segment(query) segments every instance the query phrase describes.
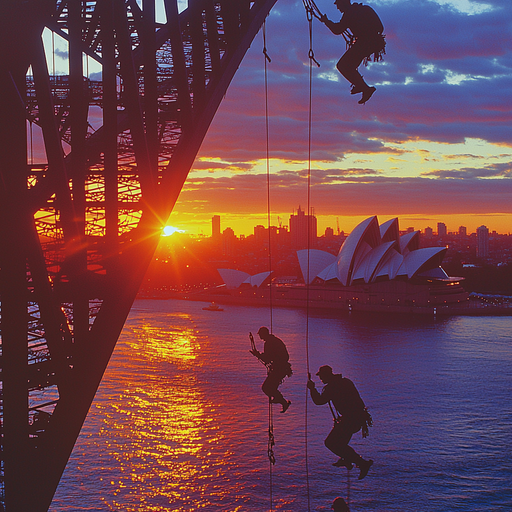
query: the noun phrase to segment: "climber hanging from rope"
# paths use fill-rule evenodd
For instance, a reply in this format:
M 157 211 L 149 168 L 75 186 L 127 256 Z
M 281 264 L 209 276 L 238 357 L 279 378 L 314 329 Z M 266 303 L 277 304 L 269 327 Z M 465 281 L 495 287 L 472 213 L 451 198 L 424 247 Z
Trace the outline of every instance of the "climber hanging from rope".
M 363 62 L 366 66 L 371 59 L 375 62 L 380 61 L 385 53 L 385 37 L 383 33 L 383 25 L 377 14 L 371 7 L 358 3 L 351 4 L 351 0 L 335 0 L 334 4 L 342 14 L 342 19 L 338 22 L 330 21 L 325 14 L 315 15 L 336 35 L 343 35 L 347 44 L 348 49 L 339 60 L 336 66 L 338 70 L 352 85 L 351 94 L 362 93 L 362 97 L 357 103 L 366 104 L 377 88 L 367 85 L 357 68 Z
M 353 434 L 361 430 L 364 438 L 368 436 L 368 427 L 372 425 L 372 420 L 353 382 L 339 374 L 334 374 L 331 366 L 325 365 L 320 367 L 317 374 L 325 386 L 321 394 L 317 390 L 309 374 L 307 385 L 314 403 L 318 405 L 329 403 L 334 421 L 334 426 L 324 442 L 327 448 L 340 458 L 333 465 L 337 467 L 345 467 L 349 470 L 355 465 L 361 470 L 358 479 L 365 478 L 374 460 L 365 460 L 348 444 Z
M 268 374 L 262 386 L 262 390 L 269 398 L 272 403 L 279 403 L 283 406 L 281 412 L 284 413 L 289 408 L 291 401 L 285 399 L 278 388 L 286 376 L 292 376 L 292 369 L 289 361 L 289 354 L 283 341 L 269 332 L 268 327 L 261 327 L 258 331 L 258 335 L 264 342 L 264 348 L 263 352 L 259 352 L 256 347 L 252 333 L 249 333 L 251 344 L 251 353 L 266 365 Z

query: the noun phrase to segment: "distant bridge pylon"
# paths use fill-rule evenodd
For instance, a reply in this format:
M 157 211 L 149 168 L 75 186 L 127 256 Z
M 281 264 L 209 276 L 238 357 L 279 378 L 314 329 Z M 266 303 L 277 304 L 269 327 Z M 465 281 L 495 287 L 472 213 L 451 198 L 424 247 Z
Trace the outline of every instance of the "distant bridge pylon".
M 0 264 L 1 342 L 0 438 L 1 442 L 0 511 L 47 511 L 167 219 L 177 199 L 205 135 L 230 82 L 251 43 L 276 0 L 189 0 L 187 8 L 179 13 L 177 0 L 45 0 L 0 1 Z

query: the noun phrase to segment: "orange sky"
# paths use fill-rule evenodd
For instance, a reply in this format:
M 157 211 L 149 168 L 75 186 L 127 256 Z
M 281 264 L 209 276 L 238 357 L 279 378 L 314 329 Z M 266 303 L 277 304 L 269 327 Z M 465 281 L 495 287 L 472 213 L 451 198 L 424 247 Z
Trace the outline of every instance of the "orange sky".
M 380 222 L 398 216 L 401 228 L 436 228 L 443 221 L 451 232 L 463 225 L 472 233 L 480 224 L 502 233 L 512 232 L 512 140 L 510 38 L 508 28 L 512 15 L 500 0 L 490 0 L 484 4 L 455 0 L 408 2 L 402 0 L 381 0 L 372 3 L 384 23 L 387 45 L 385 60 L 360 68 L 367 82 L 378 88 L 369 103 L 359 106 L 348 85 L 334 66 L 346 44 L 319 22 L 314 22 L 314 54 L 322 67 L 313 66 L 311 157 L 311 204 L 318 218 L 319 235 L 329 226 L 349 231 L 363 219 L 376 214 Z M 213 121 L 169 223 L 194 234 L 211 235 L 211 216 L 221 215 L 221 228 L 232 227 L 237 235 L 252 233 L 255 224 L 267 225 L 265 105 L 262 42 L 260 32 L 243 61 Z M 294 209 L 307 207 L 309 61 L 308 57 L 308 27 L 303 10 L 292 0 L 279 0 L 267 19 L 267 48 L 272 59 L 268 66 L 269 156 L 272 224 L 287 224 Z M 320 4 L 330 19 L 337 20 L 340 14 L 329 1 Z

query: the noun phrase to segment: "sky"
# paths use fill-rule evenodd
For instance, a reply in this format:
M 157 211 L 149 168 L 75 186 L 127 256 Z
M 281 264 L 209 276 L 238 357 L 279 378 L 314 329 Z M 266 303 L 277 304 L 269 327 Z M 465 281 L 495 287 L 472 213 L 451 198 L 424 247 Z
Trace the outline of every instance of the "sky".
M 450 232 L 464 225 L 472 233 L 480 224 L 504 234 L 512 231 L 512 47 L 512 11 L 509 0 L 472 1 L 468 0 L 373 0 L 367 3 L 375 9 L 384 24 L 387 43 L 385 61 L 359 67 L 366 81 L 378 90 L 364 106 L 357 103 L 359 96 L 350 96 L 350 84 L 336 71 L 335 64 L 345 50 L 345 42 L 316 19 L 313 24 L 313 50 L 320 67 L 313 66 L 312 97 L 310 205 L 318 219 L 319 235 L 328 226 L 350 232 L 361 220 L 376 214 L 381 222 L 398 216 L 401 229 L 433 227 L 436 232 L 437 222 L 445 222 Z M 221 230 L 231 226 L 236 235 L 251 234 L 256 224 L 267 225 L 267 177 L 263 38 L 260 30 L 236 74 L 215 117 L 168 224 L 193 234 L 211 235 L 211 216 L 221 215 Z M 266 46 L 272 61 L 268 65 L 268 102 L 270 197 L 271 225 L 287 224 L 294 210 L 307 208 L 309 84 L 309 29 L 302 1 L 278 0 L 266 21 Z M 317 0 L 317 5 L 331 20 L 338 21 L 341 15 L 330 0 Z

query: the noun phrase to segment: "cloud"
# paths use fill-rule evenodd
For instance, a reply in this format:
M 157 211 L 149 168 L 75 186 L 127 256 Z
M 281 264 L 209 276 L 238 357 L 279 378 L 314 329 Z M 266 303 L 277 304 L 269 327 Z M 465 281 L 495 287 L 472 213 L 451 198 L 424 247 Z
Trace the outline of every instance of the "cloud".
M 396 215 L 443 215 L 478 213 L 512 213 L 512 182 L 511 178 L 499 179 L 477 179 L 481 177 L 510 175 L 510 170 L 497 165 L 493 172 L 484 168 L 478 170 L 467 169 L 466 179 L 448 179 L 450 175 L 431 173 L 437 179 L 425 177 L 407 178 L 386 177 L 369 169 L 356 169 L 315 171 L 312 177 L 311 202 L 318 215 L 369 215 L 381 212 Z M 192 204 L 194 208 L 226 214 L 233 212 L 249 214 L 266 210 L 267 184 L 265 174 L 237 174 L 230 177 L 190 179 L 185 186 L 180 197 L 180 208 L 187 210 Z M 307 184 L 306 171 L 296 172 L 284 171 L 271 176 L 270 187 L 272 211 L 290 212 L 300 204 L 306 204 Z
M 470 179 L 473 180 L 476 178 L 512 178 L 512 164 L 510 161 L 509 163 L 493 164 L 480 168 L 463 168 L 456 170 L 435 170 L 421 174 L 425 176 L 430 176 L 442 179 L 462 179 L 466 180 Z
M 214 172 L 220 170 L 225 170 L 233 172 L 242 172 L 251 170 L 254 168 L 254 164 L 249 162 L 225 162 L 206 160 L 200 159 L 196 159 L 193 166 L 193 171 L 203 170 L 207 170 L 210 172 Z
M 367 105 L 361 106 L 349 92 L 349 85 L 336 71 L 335 64 L 345 49 L 345 41 L 314 20 L 314 53 L 322 68 L 313 68 L 312 141 L 312 158 L 337 162 L 349 153 L 375 154 L 389 151 L 385 146 L 386 142 L 401 143 L 418 139 L 450 144 L 462 142 L 468 138 L 479 138 L 492 143 L 510 145 L 512 81 L 512 47 L 511 40 L 512 12 L 505 2 L 495 1 L 484 2 L 489 8 L 479 14 L 469 15 L 453 7 L 426 0 L 411 2 L 400 0 L 392 2 L 371 2 L 384 22 L 388 45 L 384 62 L 372 64 L 361 71 L 368 83 L 377 84 L 377 92 Z M 307 58 L 309 46 L 308 28 L 302 4 L 293 0 L 279 0 L 267 20 L 267 47 L 272 59 L 268 67 L 270 150 L 275 158 L 303 159 L 307 150 L 308 126 L 309 63 Z M 204 143 L 200 155 L 219 156 L 228 161 L 255 160 L 265 153 L 265 107 L 262 45 L 261 34 L 255 40 L 230 87 Z M 339 19 L 339 14 L 330 2 L 318 4 L 333 19 Z

